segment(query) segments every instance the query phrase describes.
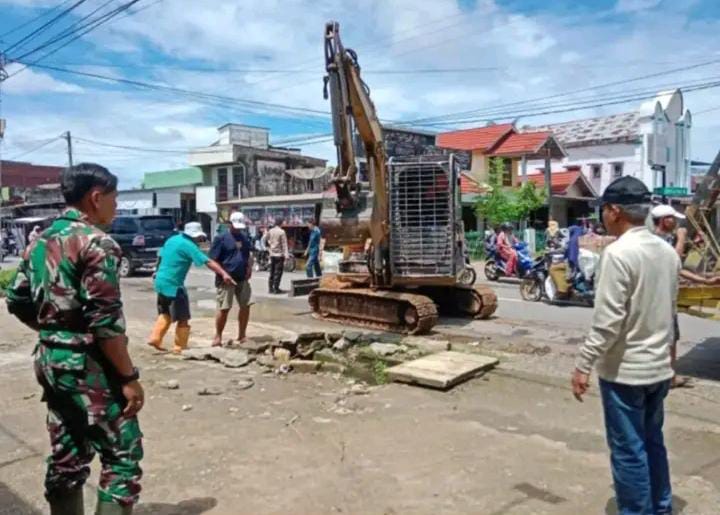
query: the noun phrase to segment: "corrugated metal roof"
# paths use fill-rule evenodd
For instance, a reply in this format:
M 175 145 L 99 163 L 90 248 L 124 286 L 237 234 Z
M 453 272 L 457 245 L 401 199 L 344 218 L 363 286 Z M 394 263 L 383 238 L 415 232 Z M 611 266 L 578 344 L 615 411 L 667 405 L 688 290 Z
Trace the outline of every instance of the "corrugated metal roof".
M 438 134 L 436 137 L 436 145 L 443 148 L 469 151 L 476 150 L 485 151 L 493 146 L 504 136 L 513 130 L 513 124 L 509 123 L 485 127 L 462 130 Z
M 202 170 L 197 167 L 189 167 L 185 168 L 145 173 L 143 181 L 143 189 L 150 189 L 167 188 L 202 184 L 203 180 Z
M 612 142 L 632 140 L 640 137 L 639 120 L 641 115 L 635 111 L 607 116 L 573 121 L 556 124 L 534 127 L 527 127 L 523 129 L 528 132 L 551 131 L 559 142 L 566 146 L 579 146 L 583 144 Z

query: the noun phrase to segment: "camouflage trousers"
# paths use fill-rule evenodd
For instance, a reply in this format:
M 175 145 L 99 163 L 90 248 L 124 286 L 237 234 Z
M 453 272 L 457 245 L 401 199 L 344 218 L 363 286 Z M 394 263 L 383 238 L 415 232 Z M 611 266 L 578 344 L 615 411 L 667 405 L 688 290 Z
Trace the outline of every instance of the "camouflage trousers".
M 45 483 L 46 497 L 50 500 L 82 486 L 90 474 L 90 464 L 96 452 L 99 454 L 102 467 L 99 481 L 98 496 L 99 501 L 127 506 L 137 502 L 141 488 L 139 483 L 142 473 L 139 463 L 143 456 L 142 434 L 136 417 L 129 418 L 123 417 L 124 399 L 101 365 L 102 358 L 89 351 L 78 351 L 66 348 L 49 348 L 40 343 L 35 352 L 35 373 L 44 391 L 43 399 L 48 405 L 47 425 L 52 449 L 47 461 L 48 466 Z

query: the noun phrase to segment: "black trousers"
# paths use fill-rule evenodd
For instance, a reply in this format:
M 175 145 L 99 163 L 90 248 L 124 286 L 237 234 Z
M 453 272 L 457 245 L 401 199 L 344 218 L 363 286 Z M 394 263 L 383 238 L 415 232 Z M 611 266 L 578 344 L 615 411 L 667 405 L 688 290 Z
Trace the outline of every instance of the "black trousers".
M 284 268 L 284 257 L 270 257 L 269 293 L 271 293 L 280 291 L 279 290 L 282 276 Z

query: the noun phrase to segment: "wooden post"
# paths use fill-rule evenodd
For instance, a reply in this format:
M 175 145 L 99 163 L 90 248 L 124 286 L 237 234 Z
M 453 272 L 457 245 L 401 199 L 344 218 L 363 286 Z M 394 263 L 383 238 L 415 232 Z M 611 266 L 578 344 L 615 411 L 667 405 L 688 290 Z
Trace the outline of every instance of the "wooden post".
M 545 158 L 544 167 L 544 175 L 546 187 L 547 200 L 548 212 L 548 221 L 552 219 L 552 200 L 551 167 L 550 148 L 546 149 L 547 154 Z

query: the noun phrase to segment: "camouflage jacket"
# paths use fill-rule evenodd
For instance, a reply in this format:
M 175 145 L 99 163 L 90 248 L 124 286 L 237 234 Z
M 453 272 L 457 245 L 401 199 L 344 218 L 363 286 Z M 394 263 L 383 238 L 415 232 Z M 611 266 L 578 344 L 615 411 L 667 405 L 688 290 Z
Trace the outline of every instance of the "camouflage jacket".
M 89 223 L 81 212 L 75 209 L 68 209 L 26 249 L 16 274 L 7 292 L 8 310 L 25 323 L 39 330 L 40 341 L 61 346 L 75 347 L 92 344 L 99 339 L 106 339 L 126 334 L 118 276 L 118 267 L 122 251 L 115 241 L 99 229 Z

